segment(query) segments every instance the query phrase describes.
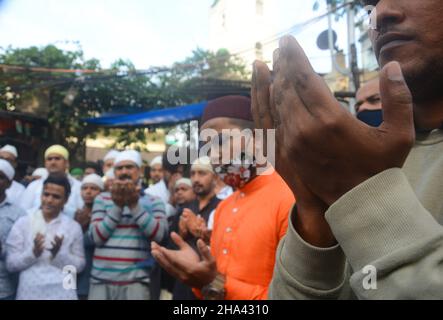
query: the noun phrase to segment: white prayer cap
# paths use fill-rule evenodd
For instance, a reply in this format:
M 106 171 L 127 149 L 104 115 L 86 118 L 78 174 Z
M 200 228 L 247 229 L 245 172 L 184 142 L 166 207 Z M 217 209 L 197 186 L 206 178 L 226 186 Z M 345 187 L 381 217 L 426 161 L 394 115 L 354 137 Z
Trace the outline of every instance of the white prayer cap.
M 15 171 L 11 164 L 7 161 L 2 159 L 0 159 L 0 171 L 3 172 L 10 182 L 11 181 L 14 179 Z
M 109 160 L 116 159 L 119 153 L 119 151 L 112 149 L 105 155 L 105 156 L 103 160 L 105 161 Z
M 122 162 L 123 161 L 129 161 L 133 162 L 140 168 L 142 165 L 142 161 L 141 156 L 139 152 L 134 150 L 126 150 L 119 153 L 114 162 L 114 167 L 118 165 L 118 163 Z
M 180 184 L 184 184 L 190 186 L 188 187 L 192 187 L 192 183 L 190 179 L 188 178 L 180 178 L 182 179 L 178 179 L 175 184 L 175 188 L 177 188 Z
M 214 173 L 214 170 L 209 157 L 208 156 L 204 156 L 195 160 L 191 167 L 191 171 L 194 170 L 199 170 L 208 171 Z
M 154 157 L 150 163 L 150 167 L 154 166 L 154 165 L 158 164 L 162 165 L 162 156 L 156 156 L 155 159 Z
M 95 174 L 91 174 L 84 177 L 81 184 L 82 186 L 86 184 L 93 184 L 97 186 L 102 190 L 104 189 L 104 184 L 102 179 L 99 175 Z
M 32 176 L 38 176 L 42 178 L 44 181 L 48 176 L 48 172 L 46 168 L 37 168 L 32 174 Z
M 112 168 L 108 170 L 105 174 L 105 178 L 108 179 L 115 179 L 114 169 Z
M 16 158 L 18 157 L 18 153 L 16 147 L 11 145 L 7 145 L 3 146 L 0 150 L 0 151 L 7 152 L 11 154 Z

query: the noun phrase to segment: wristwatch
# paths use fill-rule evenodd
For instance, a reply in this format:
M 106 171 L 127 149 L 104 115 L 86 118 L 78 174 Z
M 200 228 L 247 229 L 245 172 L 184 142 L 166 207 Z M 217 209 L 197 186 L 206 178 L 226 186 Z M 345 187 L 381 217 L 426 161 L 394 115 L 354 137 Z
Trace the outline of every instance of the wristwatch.
M 224 300 L 225 296 L 225 288 L 224 288 L 226 280 L 225 276 L 219 273 L 218 273 L 214 280 L 210 283 L 202 288 L 202 292 L 204 300 Z

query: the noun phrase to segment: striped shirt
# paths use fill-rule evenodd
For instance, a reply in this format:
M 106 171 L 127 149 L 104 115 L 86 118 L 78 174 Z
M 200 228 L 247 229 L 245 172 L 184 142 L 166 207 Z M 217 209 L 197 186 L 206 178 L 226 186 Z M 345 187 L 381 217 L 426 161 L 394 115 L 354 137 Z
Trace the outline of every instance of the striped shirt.
M 110 193 L 106 192 L 97 196 L 94 202 L 89 232 L 96 246 L 94 253 L 91 279 L 91 283 L 105 283 L 117 285 L 125 285 L 140 282 L 149 283 L 149 271 L 144 263 L 150 256 L 150 241 L 160 242 L 166 236 L 168 229 L 164 203 L 159 198 L 147 195 L 141 195 L 137 207 L 131 211 L 128 207 L 120 208 L 113 203 Z

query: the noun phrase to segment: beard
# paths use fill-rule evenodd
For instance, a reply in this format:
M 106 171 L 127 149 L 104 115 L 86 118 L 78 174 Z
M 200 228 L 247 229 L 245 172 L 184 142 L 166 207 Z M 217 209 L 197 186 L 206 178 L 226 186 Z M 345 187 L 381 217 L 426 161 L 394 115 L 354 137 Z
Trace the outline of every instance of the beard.
M 201 197 L 207 196 L 211 191 L 210 187 L 209 189 L 208 187 L 207 189 L 202 186 L 198 186 L 193 188 L 194 193 L 198 196 Z
M 443 59 L 434 58 L 426 60 L 421 67 L 412 70 L 404 73 L 405 80 L 410 90 L 415 104 L 425 104 L 429 102 L 437 101 L 443 98 L 442 82 L 443 80 Z

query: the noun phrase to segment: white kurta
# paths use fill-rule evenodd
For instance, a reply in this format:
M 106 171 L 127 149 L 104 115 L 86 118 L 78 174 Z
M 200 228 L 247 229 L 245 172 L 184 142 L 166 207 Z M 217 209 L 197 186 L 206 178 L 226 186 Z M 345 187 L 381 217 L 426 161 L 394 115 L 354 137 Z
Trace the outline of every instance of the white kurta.
M 20 206 L 20 203 L 22 195 L 26 188 L 21 184 L 15 181 L 12 181 L 11 187 L 7 189 L 6 192 L 7 197 L 10 202 L 11 203 L 15 205 Z
M 170 193 L 163 179 L 162 180 L 146 189 L 144 194 L 147 194 L 155 196 L 161 199 L 165 202 L 168 203 L 170 198 Z
M 43 217 L 40 209 L 19 219 L 12 228 L 6 241 L 7 251 L 6 265 L 9 272 L 20 272 L 17 294 L 17 300 L 77 300 L 76 288 L 66 272 L 65 267 L 74 268 L 78 273 L 82 271 L 85 265 L 85 260 L 82 229 L 78 223 L 64 215 L 60 215 L 47 224 Z M 45 236 L 45 250 L 40 257 L 36 258 L 33 252 L 35 235 L 39 232 Z M 53 260 L 49 250 L 56 235 L 64 237 L 60 250 Z
M 217 195 L 216 195 L 218 199 L 223 200 L 230 196 L 233 192 L 234 192 L 232 187 L 227 185 L 221 189 Z
M 26 210 L 35 210 L 40 208 L 41 202 L 41 196 L 43 189 L 43 178 L 38 180 L 34 181 L 26 188 L 21 197 L 21 201 L 19 202 L 19 206 Z M 71 193 L 67 203 L 64 208 L 63 212 L 69 216 L 73 218 L 75 211 L 82 208 L 84 204 L 81 195 L 81 182 L 68 175 L 69 180 L 71 185 Z
M 163 179 L 162 180 L 146 189 L 145 194 L 157 197 L 161 199 L 164 202 L 167 216 L 168 220 L 173 216 L 176 214 L 176 209 L 169 203 L 170 197 L 170 193 Z

